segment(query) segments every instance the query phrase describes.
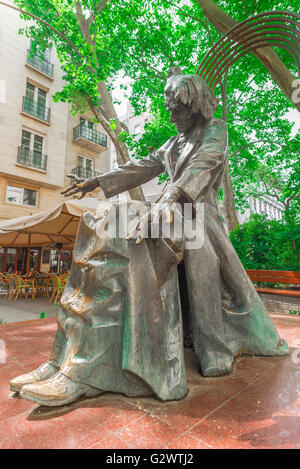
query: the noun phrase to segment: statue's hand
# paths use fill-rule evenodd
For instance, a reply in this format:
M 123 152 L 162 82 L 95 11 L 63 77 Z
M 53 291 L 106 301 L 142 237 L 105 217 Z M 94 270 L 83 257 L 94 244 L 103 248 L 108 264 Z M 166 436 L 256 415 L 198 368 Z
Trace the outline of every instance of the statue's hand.
M 127 237 L 127 240 L 135 239 L 137 245 L 141 244 L 145 237 L 148 232 L 148 226 L 150 222 L 152 226 L 153 225 L 159 225 L 162 219 L 165 223 L 170 224 L 172 223 L 174 216 L 174 202 L 165 200 L 160 202 L 156 203 L 148 213 L 139 219 L 133 228 L 132 228 Z
M 67 177 L 71 179 L 72 179 L 72 181 L 71 185 L 61 192 L 65 197 L 74 195 L 75 194 L 79 192 L 83 192 L 82 193 L 80 198 L 83 198 L 87 193 L 91 192 L 97 188 L 98 186 L 99 188 L 99 182 L 97 177 L 94 178 L 84 179 L 72 174 L 68 174 Z

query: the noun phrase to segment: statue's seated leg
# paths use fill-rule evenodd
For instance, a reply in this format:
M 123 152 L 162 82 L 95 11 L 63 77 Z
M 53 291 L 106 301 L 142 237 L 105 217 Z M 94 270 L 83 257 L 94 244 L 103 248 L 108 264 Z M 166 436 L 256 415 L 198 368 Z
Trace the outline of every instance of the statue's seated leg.
M 231 372 L 233 364 L 233 353 L 226 344 L 224 328 L 221 295 L 221 285 L 219 260 L 207 236 L 201 249 L 193 250 L 186 250 L 184 256 L 184 262 L 186 274 L 189 298 L 189 302 L 191 307 L 193 345 L 200 364 L 202 376 L 219 376 Z

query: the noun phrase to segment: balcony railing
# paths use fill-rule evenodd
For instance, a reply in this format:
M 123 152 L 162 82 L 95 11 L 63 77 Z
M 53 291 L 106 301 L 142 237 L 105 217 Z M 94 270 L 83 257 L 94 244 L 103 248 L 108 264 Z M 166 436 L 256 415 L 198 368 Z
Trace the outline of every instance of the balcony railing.
M 38 169 L 45 170 L 46 172 L 47 166 L 47 155 L 45 155 L 40 152 L 36 151 L 32 151 L 27 148 L 22 147 L 18 147 L 18 156 L 17 160 L 19 164 L 30 167 Z
M 37 118 L 49 123 L 50 122 L 50 118 L 51 110 L 43 104 L 33 100 L 32 98 L 24 97 L 23 98 L 23 112 L 25 112 Z
M 49 61 L 40 57 L 37 55 L 31 56 L 31 52 L 28 48 L 27 55 L 27 64 L 28 64 L 38 70 L 50 77 L 53 78 L 54 74 L 54 65 Z
M 71 172 L 73 174 L 79 177 L 80 178 L 86 179 L 98 176 L 101 174 L 97 172 L 90 169 L 84 168 L 80 166 L 77 167 L 72 169 Z
M 88 126 L 83 124 L 80 124 L 73 128 L 73 142 L 77 142 L 75 141 L 81 138 L 85 139 L 95 144 L 99 145 L 103 147 L 107 147 L 107 136 L 98 131 L 94 129 L 89 128 Z

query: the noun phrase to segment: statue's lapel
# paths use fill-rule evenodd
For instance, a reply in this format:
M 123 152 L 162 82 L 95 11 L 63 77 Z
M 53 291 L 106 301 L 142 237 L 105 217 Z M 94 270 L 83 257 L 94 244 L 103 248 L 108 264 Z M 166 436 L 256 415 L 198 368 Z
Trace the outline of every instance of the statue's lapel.
M 171 179 L 172 177 L 173 179 L 174 166 L 173 159 L 172 157 L 174 149 L 178 143 L 179 135 L 177 135 L 173 142 L 170 146 L 165 153 L 165 163 L 167 171 Z
M 187 142 L 181 154 L 178 159 L 176 164 L 174 173 L 173 178 L 174 179 L 177 177 L 180 171 L 185 165 L 186 164 L 193 153 L 201 143 L 202 131 L 202 129 L 196 129 Z

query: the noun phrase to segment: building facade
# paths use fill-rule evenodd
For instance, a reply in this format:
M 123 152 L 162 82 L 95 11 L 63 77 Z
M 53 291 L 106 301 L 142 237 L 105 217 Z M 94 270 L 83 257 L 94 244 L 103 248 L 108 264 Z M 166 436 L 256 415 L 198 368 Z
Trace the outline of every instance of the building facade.
M 261 199 L 254 198 L 249 196 L 249 207 L 244 213 L 238 212 L 238 217 L 239 223 L 243 223 L 248 220 L 252 213 L 263 214 L 267 215 L 267 218 L 273 220 L 281 220 L 282 218 L 284 208 L 283 204 L 279 202 L 276 198 L 268 195 L 263 195 Z
M 63 74 L 55 50 L 48 50 L 42 60 L 30 52 L 30 39 L 17 33 L 24 24 L 16 11 L 0 6 L 0 39 L 1 43 L 0 54 L 0 221 L 21 216 L 29 215 L 54 207 L 66 199 L 60 193 L 70 182 L 66 175 L 72 173 L 82 177 L 89 177 L 109 171 L 111 154 L 110 141 L 100 125 L 94 125 L 90 115 L 74 116 L 70 113 L 70 106 L 65 103 L 53 103 L 52 96 L 63 87 Z M 8 257 L 16 259 L 18 254 L 14 248 L 1 247 L 0 260 L 3 270 Z

